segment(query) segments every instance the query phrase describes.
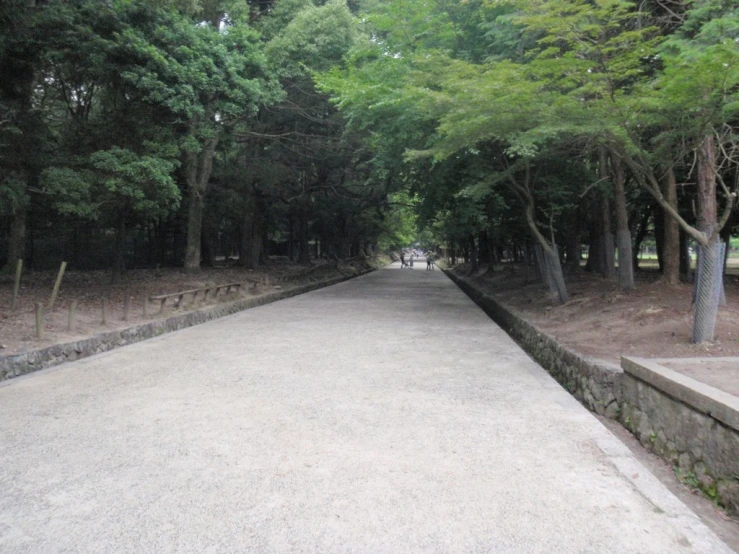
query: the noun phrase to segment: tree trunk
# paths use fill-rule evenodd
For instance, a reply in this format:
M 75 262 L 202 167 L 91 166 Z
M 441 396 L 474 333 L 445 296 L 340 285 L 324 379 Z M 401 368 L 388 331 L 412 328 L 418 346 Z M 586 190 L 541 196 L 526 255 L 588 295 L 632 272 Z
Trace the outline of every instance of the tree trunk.
M 664 218 L 662 254 L 663 261 L 662 266 L 663 277 L 667 284 L 676 285 L 679 283 L 680 273 L 680 248 L 679 225 L 676 220 L 665 213 Z M 676 177 L 671 166 L 667 171 L 666 177 L 664 181 L 664 196 L 668 203 L 676 210 L 678 209 Z
M 596 273 L 602 273 L 603 271 L 602 265 L 603 257 L 601 254 L 601 247 L 602 245 L 600 237 L 600 218 L 597 217 L 597 210 L 590 221 L 588 233 L 589 242 L 588 249 L 588 256 L 585 267 L 585 271 Z M 597 202 L 595 206 L 599 206 L 599 202 Z
M 679 264 L 681 277 L 687 282 L 692 282 L 690 249 L 689 236 L 684 230 L 680 229 L 679 234 L 680 254 Z
M 111 283 L 115 284 L 120 283 L 125 267 L 125 245 L 126 223 L 125 216 L 120 216 L 115 236 L 113 265 L 112 263 Z
M 664 209 L 658 204 L 653 205 L 654 235 L 658 264 L 658 268 L 661 273 L 663 271 L 664 257 L 664 251 L 665 215 Z
M 203 208 L 204 206 L 203 197 L 204 191 L 200 191 L 195 187 L 189 187 L 189 193 L 187 239 L 184 267 L 187 272 L 196 272 L 200 270 L 201 254 L 201 240 Z
M 209 225 L 204 224 L 202 229 L 201 236 L 202 265 L 209 267 L 215 267 L 215 259 L 216 255 L 215 246 L 213 242 L 213 232 Z
M 299 213 L 298 229 L 299 239 L 299 252 L 298 263 L 305 265 L 310 265 L 309 235 L 308 234 L 308 216 L 307 209 L 303 208 Z
M 530 192 L 528 194 L 519 196 L 525 201 L 525 214 L 527 224 L 536 242 L 541 246 L 543 253 L 546 266 L 547 276 L 553 301 L 563 304 L 568 301 L 568 294 L 556 245 L 550 244 L 542 234 L 536 224 L 535 215 L 535 209 L 533 197 Z
M 693 333 L 693 341 L 697 344 L 713 340 L 722 286 L 722 262 L 720 255 L 719 235 L 717 225 L 716 176 L 716 149 L 713 135 L 707 135 L 698 146 L 697 179 L 697 228 L 708 239 L 707 245 L 699 244 L 699 258 L 700 266 L 695 278 L 695 303 Z
M 470 268 L 469 273 L 471 274 L 477 271 L 479 268 L 478 245 L 476 240 L 474 234 L 470 234 L 468 240 L 469 240 L 470 262 Z
M 187 152 L 186 157 L 186 182 L 189 195 L 188 218 L 188 229 L 184 269 L 189 272 L 196 272 L 200 270 L 201 252 L 201 243 L 202 223 L 205 195 L 212 171 L 214 157 L 219 138 L 215 137 L 204 141 L 203 147 L 200 152 Z
M 634 248 L 632 254 L 633 262 L 633 266 L 637 271 L 639 268 L 639 255 L 642 243 L 647 234 L 649 221 L 652 215 L 652 208 L 643 211 L 643 213 L 638 225 L 634 242 Z
M 490 243 L 487 231 L 481 231 L 478 236 L 479 248 L 479 260 L 480 264 L 491 264 L 492 258 L 490 251 Z
M 625 178 L 623 168 L 620 161 L 615 157 L 611 159 L 613 171 L 614 199 L 616 216 L 617 230 L 618 260 L 619 260 L 618 275 L 618 282 L 621 287 L 629 290 L 634 288 L 632 248 L 631 237 L 628 220 L 628 215 L 625 191 Z
M 21 259 L 25 259 L 27 219 L 27 208 L 22 205 L 12 217 L 10 227 L 10 231 L 8 243 L 8 250 L 7 267 L 14 271 L 17 264 L 17 260 Z
M 602 193 L 600 206 L 601 210 L 600 231 L 600 236 L 601 246 L 600 251 L 602 258 L 601 268 L 604 276 L 611 278 L 615 276 L 615 262 L 614 239 L 611 227 L 610 200 Z M 608 160 L 606 148 L 601 146 L 600 150 L 599 171 L 601 179 L 609 181 L 611 177 L 608 165 Z
M 256 269 L 261 263 L 263 247 L 263 212 L 260 200 L 254 191 L 249 191 L 245 199 L 244 217 L 241 228 L 239 266 L 251 269 Z
M 573 269 L 578 269 L 580 264 L 581 255 L 580 238 L 580 210 L 578 206 L 572 213 L 569 219 L 569 225 L 567 226 L 565 242 L 565 255 L 566 265 Z

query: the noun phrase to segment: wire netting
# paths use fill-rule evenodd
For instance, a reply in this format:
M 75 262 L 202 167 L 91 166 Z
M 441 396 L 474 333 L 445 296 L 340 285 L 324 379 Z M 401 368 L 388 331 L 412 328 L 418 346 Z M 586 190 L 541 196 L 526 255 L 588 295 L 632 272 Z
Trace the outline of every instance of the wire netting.
M 693 327 L 693 343 L 700 343 L 713 340 L 723 284 L 723 263 L 725 244 L 720 241 L 716 241 L 706 247 L 699 245 L 695 284 L 694 322 Z

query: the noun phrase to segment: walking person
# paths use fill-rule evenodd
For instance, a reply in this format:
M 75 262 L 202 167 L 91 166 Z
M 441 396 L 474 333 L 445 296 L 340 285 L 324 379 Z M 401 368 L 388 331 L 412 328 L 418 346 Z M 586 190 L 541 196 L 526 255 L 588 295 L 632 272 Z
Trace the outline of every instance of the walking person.
M 401 251 L 400 256 L 401 265 L 401 269 L 405 267 L 406 266 L 405 255 L 404 251 Z
M 409 268 L 412 269 L 413 269 L 414 259 L 414 255 L 412 252 L 409 259 Z

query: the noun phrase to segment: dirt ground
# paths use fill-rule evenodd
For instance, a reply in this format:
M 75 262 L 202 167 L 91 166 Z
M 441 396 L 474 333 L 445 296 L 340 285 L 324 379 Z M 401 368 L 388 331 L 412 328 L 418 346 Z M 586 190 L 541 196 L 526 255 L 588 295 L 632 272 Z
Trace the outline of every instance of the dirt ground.
M 112 286 L 108 271 L 69 271 L 65 273 L 54 311 L 45 315 L 45 336 L 43 341 L 35 339 L 35 306 L 38 301 L 48 306 L 57 272 L 28 272 L 23 275 L 16 309 L 11 311 L 13 276 L 5 276 L 0 279 L 0 357 L 29 351 L 55 344 L 79 340 L 105 331 L 132 326 L 173 312 L 171 307 L 160 315 L 158 303 L 149 305 L 149 317 L 143 316 L 143 301 L 145 296 L 173 293 L 208 286 L 257 280 L 260 284 L 254 289 L 250 282 L 242 286 L 240 291 L 226 296 L 222 290 L 217 299 L 208 301 L 208 305 L 235 300 L 239 297 L 252 296 L 356 271 L 366 265 L 366 261 L 353 261 L 336 266 L 320 259 L 309 268 L 292 263 L 284 259 L 271 259 L 269 264 L 257 270 L 249 270 L 236 267 L 203 268 L 199 274 L 189 274 L 177 268 L 128 270 L 122 283 Z M 76 328 L 74 334 L 68 331 L 69 304 L 77 299 Z M 109 315 L 106 326 L 102 324 L 102 299 L 107 297 L 109 304 Z M 127 294 L 131 299 L 129 320 L 123 321 L 123 299 Z M 201 301 L 194 306 L 189 297 L 184 298 L 182 312 L 206 305 Z M 263 285 L 265 276 L 269 276 L 269 286 Z
M 727 306 L 720 309 L 714 343 L 697 345 L 691 343 L 691 331 L 693 318 L 692 301 L 692 284 L 670 286 L 661 281 L 657 272 L 648 270 L 636 274 L 636 288 L 632 291 L 621 290 L 614 281 L 580 270 L 566 276 L 570 300 L 564 305 L 554 305 L 547 289 L 536 282 L 532 269 L 516 265 L 502 265 L 490 270 L 482 270 L 472 277 L 483 289 L 507 306 L 513 308 L 535 325 L 562 343 L 587 356 L 618 363 L 621 355 L 649 357 L 664 357 L 739 356 L 739 277 L 727 276 L 725 284 Z M 456 271 L 464 274 L 465 268 L 461 265 Z
M 735 359 L 727 360 L 722 360 L 719 358 L 704 358 L 700 359 L 689 359 L 685 361 L 659 361 L 660 365 L 724 391 L 739 398 L 739 364 Z

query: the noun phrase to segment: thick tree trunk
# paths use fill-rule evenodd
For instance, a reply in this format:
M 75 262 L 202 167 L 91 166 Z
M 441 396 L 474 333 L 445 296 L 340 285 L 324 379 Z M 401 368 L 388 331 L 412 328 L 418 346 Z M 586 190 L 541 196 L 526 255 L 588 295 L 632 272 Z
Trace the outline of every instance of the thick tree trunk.
M 256 269 L 260 265 L 262 257 L 264 243 L 263 240 L 263 212 L 260 200 L 253 191 L 250 191 L 246 199 L 244 211 L 244 219 L 241 226 L 239 266 L 252 269 Z
M 544 261 L 546 267 L 547 277 L 553 301 L 563 304 L 568 301 L 569 298 L 556 245 L 550 244 L 542 234 L 536 224 L 534 200 L 530 193 L 526 197 L 522 197 L 525 202 L 525 209 L 526 221 L 534 239 L 539 244 L 542 249 Z
M 680 277 L 680 248 L 679 225 L 676 220 L 665 213 L 664 218 L 662 253 L 662 271 L 664 279 L 669 285 L 678 285 Z M 676 210 L 678 209 L 676 177 L 671 166 L 667 171 L 664 182 L 664 196 L 668 203 Z
M 481 231 L 478 236 L 479 248 L 479 264 L 490 264 L 492 260 L 489 237 L 487 231 Z
M 719 236 L 717 226 L 716 175 L 716 149 L 713 135 L 707 135 L 698 146 L 697 179 L 697 229 L 707 237 L 707 245 L 699 245 L 699 253 L 700 268 L 696 277 L 695 305 L 693 331 L 693 342 L 698 344 L 713 340 L 722 286 L 722 261 L 720 257 Z
M 606 195 L 602 193 L 600 206 L 601 210 L 600 233 L 601 246 L 600 251 L 602 258 L 601 268 L 604 276 L 611 278 L 615 276 L 615 260 L 614 239 L 611 226 L 611 209 L 610 202 Z M 600 150 L 599 171 L 601 179 L 610 180 L 611 177 L 608 165 L 608 160 L 606 148 L 602 146 Z
M 619 159 L 612 158 L 615 212 L 616 212 L 618 256 L 619 263 L 618 272 L 618 282 L 621 287 L 625 289 L 633 289 L 634 285 L 632 247 L 628 218 L 627 205 L 625 191 L 625 178 L 623 168 Z
M 189 195 L 188 216 L 188 231 L 184 267 L 186 271 L 195 272 L 200 269 L 201 253 L 201 243 L 202 223 L 205 195 L 212 171 L 214 157 L 218 141 L 218 137 L 205 140 L 201 152 L 187 152 L 186 157 L 186 181 Z
M 189 272 L 195 272 L 200 269 L 201 255 L 201 240 L 203 209 L 204 205 L 203 198 L 204 191 L 200 192 L 196 187 L 190 187 L 189 192 L 187 238 L 184 268 Z

